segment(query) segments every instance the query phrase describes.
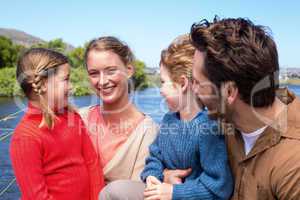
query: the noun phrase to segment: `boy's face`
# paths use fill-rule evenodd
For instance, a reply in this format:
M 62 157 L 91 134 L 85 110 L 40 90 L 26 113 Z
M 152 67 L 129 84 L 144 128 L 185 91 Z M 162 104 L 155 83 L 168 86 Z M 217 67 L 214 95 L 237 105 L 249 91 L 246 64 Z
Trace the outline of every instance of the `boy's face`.
M 176 83 L 172 81 L 166 68 L 162 65 L 160 67 L 160 73 L 161 85 L 160 92 L 161 94 L 165 99 L 169 109 L 174 112 L 175 112 L 179 111 L 182 99 L 182 94 L 181 87 Z

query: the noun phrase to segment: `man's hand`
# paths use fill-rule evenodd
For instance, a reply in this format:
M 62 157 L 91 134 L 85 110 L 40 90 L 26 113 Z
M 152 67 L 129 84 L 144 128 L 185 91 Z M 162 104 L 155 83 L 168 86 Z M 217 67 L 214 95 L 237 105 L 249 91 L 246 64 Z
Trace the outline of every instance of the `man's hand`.
M 189 169 L 183 170 L 171 170 L 165 169 L 163 173 L 164 175 L 164 183 L 175 184 L 180 184 L 182 183 L 182 179 L 188 176 L 192 171 L 192 170 L 190 167 Z
M 155 183 L 151 186 L 146 188 L 144 192 L 144 199 L 147 200 L 171 200 L 172 198 L 173 189 L 173 185 L 165 183 L 162 183 L 156 184 Z

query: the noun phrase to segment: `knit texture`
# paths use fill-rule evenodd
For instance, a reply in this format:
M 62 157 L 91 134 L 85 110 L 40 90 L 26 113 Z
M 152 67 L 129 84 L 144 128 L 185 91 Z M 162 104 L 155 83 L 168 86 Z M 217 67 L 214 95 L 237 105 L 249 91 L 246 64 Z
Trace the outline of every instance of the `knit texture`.
M 202 110 L 193 120 L 187 122 L 180 120 L 178 113 L 167 113 L 164 117 L 157 138 L 149 148 L 150 155 L 146 160 L 146 165 L 141 175 L 141 179 L 145 182 L 147 177 L 151 175 L 163 182 L 163 173 L 164 169 L 185 169 L 192 168 L 192 173 L 184 180 L 183 184 L 178 184 L 174 185 L 172 199 L 187 199 L 191 200 L 196 199 L 228 199 L 232 193 L 233 187 L 233 182 L 231 172 L 228 161 L 226 148 L 225 144 L 224 135 L 220 134 L 217 123 L 209 119 L 206 110 Z
M 77 200 L 94 200 L 98 199 L 98 194 L 104 185 L 103 172 L 97 156 L 94 150 L 82 120 L 78 114 L 66 111 L 58 115 L 58 119 L 55 124 L 54 128 L 51 130 L 45 127 L 41 128 L 38 127 L 41 121 L 42 117 L 41 111 L 29 103 L 29 108 L 15 130 L 11 142 L 10 149 L 10 153 L 13 169 L 19 186 L 21 191 L 22 200 L 36 199 L 41 200 L 64 200 L 68 199 Z

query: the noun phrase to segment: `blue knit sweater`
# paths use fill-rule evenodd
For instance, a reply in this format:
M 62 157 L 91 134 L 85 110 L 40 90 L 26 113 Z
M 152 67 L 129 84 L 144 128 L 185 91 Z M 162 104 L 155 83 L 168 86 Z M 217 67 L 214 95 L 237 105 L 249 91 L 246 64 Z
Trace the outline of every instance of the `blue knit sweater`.
M 193 120 L 187 122 L 181 121 L 177 113 L 167 113 L 163 119 L 158 136 L 149 148 L 150 154 L 146 161 L 146 165 L 141 175 L 141 179 L 145 182 L 147 177 L 151 175 L 163 182 L 163 173 L 164 169 L 183 169 L 192 168 L 192 173 L 184 180 L 183 184 L 174 184 L 172 199 L 176 200 L 179 199 L 191 200 L 198 199 L 204 200 L 205 199 L 227 199 L 231 196 L 233 188 L 233 182 L 229 165 L 228 164 L 227 154 L 224 137 L 219 131 L 217 123 L 209 119 L 205 109 L 197 115 Z

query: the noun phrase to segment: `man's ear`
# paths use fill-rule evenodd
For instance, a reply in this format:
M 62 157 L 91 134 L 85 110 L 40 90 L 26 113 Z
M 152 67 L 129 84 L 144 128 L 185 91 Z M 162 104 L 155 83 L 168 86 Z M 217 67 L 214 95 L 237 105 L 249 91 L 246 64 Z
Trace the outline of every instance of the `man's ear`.
M 188 90 L 189 82 L 188 78 L 186 76 L 182 75 L 180 77 L 180 85 L 183 92 L 186 92 Z
M 222 94 L 224 99 L 226 99 L 228 104 L 230 105 L 234 103 L 238 96 L 238 89 L 235 83 L 236 82 L 230 81 L 227 82 L 222 85 Z
M 135 67 L 131 64 L 127 65 L 127 70 L 126 68 L 127 74 L 128 79 L 132 77 L 134 75 L 135 71 Z

